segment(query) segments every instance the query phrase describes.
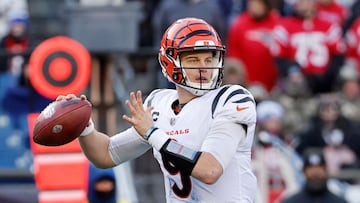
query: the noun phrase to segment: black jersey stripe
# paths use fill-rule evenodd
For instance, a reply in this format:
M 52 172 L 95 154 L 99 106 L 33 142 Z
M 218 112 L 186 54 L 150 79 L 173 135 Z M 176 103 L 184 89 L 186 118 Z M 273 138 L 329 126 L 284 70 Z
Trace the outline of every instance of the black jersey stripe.
M 212 104 L 212 118 L 214 118 L 214 114 L 215 110 L 220 98 L 220 97 L 232 86 L 228 85 L 222 88 L 216 96 Z M 225 104 L 229 99 L 238 94 L 242 94 L 249 95 L 251 94 L 249 92 L 242 89 L 237 89 L 230 93 L 226 99 L 223 105 L 225 105 Z M 250 97 L 245 97 L 241 99 L 236 101 L 233 101 L 233 103 L 242 103 L 250 101 L 254 103 L 255 103 L 253 99 Z M 243 128 L 245 130 L 245 134 L 247 134 L 248 129 L 248 125 L 247 124 L 239 123 Z
M 239 100 L 231 102 L 234 103 L 244 103 L 250 101 L 254 103 L 255 103 L 253 99 L 249 97 L 246 97 Z
M 246 95 L 250 95 L 251 94 L 247 91 L 242 89 L 238 89 L 234 91 L 229 94 L 225 101 L 223 105 L 225 105 L 229 99 L 238 94 Z M 248 97 L 245 97 L 241 99 L 236 101 L 232 101 L 232 103 L 244 103 L 249 101 L 255 103 L 255 102 L 252 98 L 247 96 Z M 247 134 L 248 126 L 247 124 L 243 124 L 241 123 L 242 126 L 245 131 L 245 134 Z
M 213 101 L 212 106 L 212 118 L 214 118 L 214 114 L 215 110 L 220 98 L 225 92 L 227 90 L 231 87 L 230 86 L 226 86 L 222 88 L 218 93 Z
M 225 105 L 230 98 L 238 94 L 244 94 L 248 95 L 250 94 L 246 91 L 242 89 L 238 89 L 234 91 L 229 94 L 225 101 L 223 105 Z M 239 102 L 234 102 L 237 103 Z
M 212 104 L 212 118 L 214 118 L 214 114 L 215 110 L 220 98 L 225 92 L 227 90 L 231 87 L 230 86 L 226 86 L 222 88 L 216 96 Z M 223 105 L 224 105 L 234 96 L 240 94 L 250 95 L 250 93 L 249 92 L 242 89 L 239 89 L 232 91 L 228 96 L 225 101 Z M 249 101 L 255 103 L 255 101 L 250 97 L 248 96 L 236 101 L 232 101 L 232 103 L 244 103 Z

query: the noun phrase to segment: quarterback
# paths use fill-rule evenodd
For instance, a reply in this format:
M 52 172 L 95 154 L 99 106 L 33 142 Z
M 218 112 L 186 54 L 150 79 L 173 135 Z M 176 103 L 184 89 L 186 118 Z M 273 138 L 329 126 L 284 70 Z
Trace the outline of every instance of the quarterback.
M 166 202 L 194 202 L 217 203 L 224 202 L 249 203 L 255 201 L 256 189 L 256 178 L 252 171 L 251 164 L 251 150 L 256 122 L 255 102 L 253 96 L 244 88 L 238 85 L 221 86 L 225 49 L 215 29 L 202 19 L 194 18 L 184 18 L 176 21 L 165 31 L 161 44 L 159 54 L 159 61 L 165 77 L 176 85 L 176 89 L 155 89 L 143 102 L 141 91 L 131 92 L 126 104 L 131 115 L 123 115 L 123 119 L 130 123 L 132 127 L 111 137 L 100 132 L 95 129 L 92 120 L 82 133 L 79 139 L 83 151 L 90 161 L 98 167 L 103 168 L 113 167 L 129 160 L 136 158 L 151 149 L 161 168 L 164 177 L 166 197 Z M 72 98 L 76 95 L 58 96 L 58 100 Z M 81 99 L 87 99 L 82 94 Z

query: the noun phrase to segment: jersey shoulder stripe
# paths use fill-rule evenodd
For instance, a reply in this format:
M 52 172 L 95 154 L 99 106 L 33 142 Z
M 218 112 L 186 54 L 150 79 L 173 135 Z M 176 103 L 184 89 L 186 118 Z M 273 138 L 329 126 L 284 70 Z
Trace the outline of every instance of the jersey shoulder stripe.
M 146 107 L 150 107 L 152 104 L 153 99 L 154 99 L 156 94 L 159 94 L 157 93 L 167 90 L 165 89 L 157 89 L 153 91 L 152 91 L 146 99 Z
M 239 86 L 235 85 L 227 85 L 229 86 L 224 86 L 217 94 L 214 99 L 212 103 L 212 118 L 214 118 L 214 115 L 216 108 L 217 107 L 221 97 L 223 96 L 230 87 L 234 87 L 237 89 L 232 88 L 230 89 L 234 89 L 229 93 L 224 102 L 222 105 L 223 106 L 232 98 L 237 95 L 244 95 L 246 96 L 242 98 L 235 101 L 232 101 L 232 103 L 238 103 L 236 104 L 242 103 L 249 102 L 249 101 L 255 104 L 255 102 L 253 98 L 249 92 Z M 238 87 L 235 87 L 236 86 Z
M 214 99 L 212 105 L 212 118 L 214 118 L 214 114 L 215 110 L 220 98 L 226 91 L 226 90 L 230 88 L 230 86 L 226 86 L 222 88 L 218 93 Z
M 232 98 L 232 97 L 236 95 L 241 94 L 249 95 L 249 96 L 247 96 L 239 100 L 235 101 L 232 102 L 235 103 L 242 103 L 250 101 L 254 103 L 256 102 L 250 97 L 249 97 L 250 95 L 250 93 L 242 89 L 238 89 L 236 90 L 235 90 L 229 94 L 224 103 L 223 106 L 227 103 L 228 100 Z

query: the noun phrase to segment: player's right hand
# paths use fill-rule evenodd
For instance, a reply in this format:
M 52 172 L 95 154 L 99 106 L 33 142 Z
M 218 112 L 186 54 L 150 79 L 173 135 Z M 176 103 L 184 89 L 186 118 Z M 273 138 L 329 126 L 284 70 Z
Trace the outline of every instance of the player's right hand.
M 74 94 L 68 94 L 66 95 L 59 95 L 56 99 L 56 101 L 66 100 L 70 100 L 78 97 Z M 83 137 L 85 134 L 89 134 L 90 130 L 88 130 L 89 126 L 93 126 L 92 120 L 91 117 L 87 126 L 81 134 Z M 85 95 L 81 95 L 79 98 L 82 100 L 87 100 L 87 97 Z

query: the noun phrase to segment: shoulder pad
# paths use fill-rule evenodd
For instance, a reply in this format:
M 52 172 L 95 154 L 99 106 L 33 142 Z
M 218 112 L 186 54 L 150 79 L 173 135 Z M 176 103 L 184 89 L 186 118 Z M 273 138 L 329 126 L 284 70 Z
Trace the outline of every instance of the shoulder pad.
M 212 118 L 221 117 L 225 117 L 235 122 L 246 124 L 256 122 L 256 114 L 255 101 L 251 93 L 246 89 L 238 85 L 232 85 L 228 86 L 224 86 L 217 94 L 214 99 L 212 103 Z
M 147 107 L 151 106 L 152 102 L 152 101 L 157 93 L 161 92 L 161 91 L 165 89 L 156 89 L 152 91 L 146 98 L 144 102 L 144 106 Z

